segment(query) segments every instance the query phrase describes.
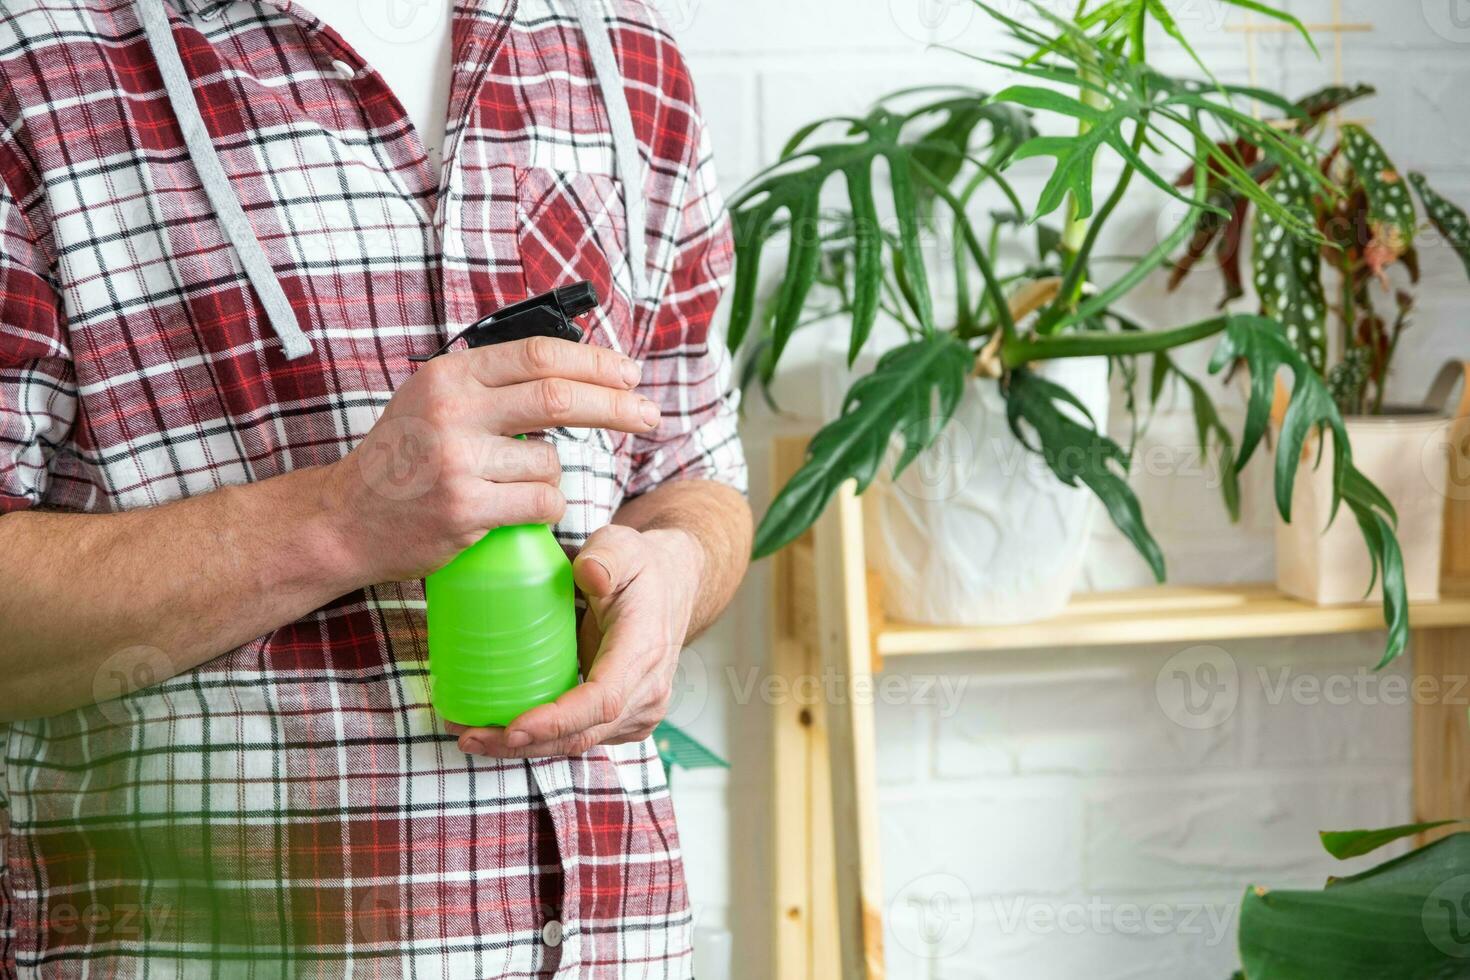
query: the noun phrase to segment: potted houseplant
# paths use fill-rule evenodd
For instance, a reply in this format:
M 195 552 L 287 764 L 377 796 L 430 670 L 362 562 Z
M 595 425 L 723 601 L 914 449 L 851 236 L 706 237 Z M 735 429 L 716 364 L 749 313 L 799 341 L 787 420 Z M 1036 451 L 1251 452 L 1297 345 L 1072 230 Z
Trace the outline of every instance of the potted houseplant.
M 1251 241 L 1252 284 L 1262 313 L 1282 322 L 1290 339 L 1326 383 L 1357 453 L 1360 470 L 1382 488 L 1396 511 L 1408 594 L 1413 601 L 1438 598 L 1443 515 L 1441 488 L 1446 486 L 1450 424 L 1438 407 L 1397 406 L 1384 402 L 1390 369 L 1411 321 L 1419 275 L 1417 196 L 1430 226 L 1458 251 L 1470 273 L 1470 222 L 1462 209 L 1436 192 L 1421 173 L 1403 174 L 1363 125 L 1344 124 L 1329 142 L 1321 106 L 1336 107 L 1373 93 L 1370 87 L 1334 90 L 1300 121 L 1280 120 L 1323 145 L 1323 168 L 1335 187 L 1330 193 L 1277 170 L 1259 146 L 1247 139 L 1220 148 L 1255 176 L 1278 204 L 1310 221 L 1319 232 L 1316 240 L 1287 233 L 1275 216 L 1211 181 L 1210 196 L 1228 216 L 1206 218 L 1175 266 L 1170 286 L 1175 288 L 1210 251 L 1226 285 L 1222 307 L 1244 296 L 1243 243 Z M 1325 528 L 1332 514 L 1329 475 L 1319 469 L 1297 483 L 1294 496 L 1295 523 L 1277 522 L 1278 585 L 1286 592 L 1324 604 L 1358 601 L 1374 576 L 1370 557 L 1345 524 Z M 1192 170 L 1179 178 L 1184 187 L 1194 182 Z
M 1315 240 L 1321 234 L 1310 220 L 1282 204 L 1220 144 L 1244 139 L 1260 147 L 1280 172 L 1327 191 L 1319 148 L 1299 133 L 1255 119 L 1235 103 L 1253 98 L 1289 118 L 1303 120 L 1309 112 L 1272 92 L 1167 76 L 1147 62 L 1146 27 L 1151 20 L 1188 47 L 1164 5 L 1148 0 L 1083 1 L 1073 19 L 1060 18 L 1033 1 L 1028 24 L 976 0 L 1020 47 L 1005 63 L 1020 82 L 993 96 L 967 89 L 910 91 L 880 102 L 866 117 L 816 121 L 795 134 L 776 165 L 756 177 L 732 199 L 737 261 L 729 339 L 732 349 L 750 343 L 756 374 L 772 376 L 793 333 L 825 304 L 834 304 L 849 324 L 849 358 L 862 353 L 881 310 L 902 322 L 907 336 L 852 385 L 840 415 L 814 435 L 805 463 L 775 498 L 757 532 L 757 556 L 782 548 L 814 521 L 844 480 L 869 487 L 896 437 L 898 474 L 937 440 L 978 378 L 993 386 L 1012 434 L 1063 484 L 1089 489 L 1161 580 L 1165 561 L 1126 478 L 1128 455 L 1066 386 L 1046 377 L 1043 364 L 1099 356 L 1132 378 L 1147 372 L 1155 397 L 1172 381 L 1185 386 L 1192 397 L 1201 440 L 1233 476 L 1254 455 L 1266 435 L 1278 373 L 1293 381 L 1278 445 L 1294 461 L 1313 432 L 1330 430 L 1331 501 L 1352 513 L 1382 578 L 1388 660 L 1407 642 L 1407 605 L 1392 506 L 1355 465 L 1341 414 L 1324 381 L 1276 317 L 1226 312 L 1188 324 L 1148 330 L 1119 311 L 1118 303 L 1186 246 L 1204 215 L 1226 216 L 1210 193 L 1225 187 L 1293 233 Z M 1095 276 L 1093 253 L 1102 230 L 1134 185 L 1146 183 L 1186 204 L 1184 217 L 1160 241 L 1113 278 Z M 1238 438 L 1223 425 L 1202 382 L 1182 369 L 1169 352 L 1213 337 L 1212 373 L 1243 366 L 1251 378 L 1246 418 Z M 1014 212 L 1042 228 L 1034 263 L 1009 273 L 991 260 L 1004 219 L 982 235 L 970 213 L 981 188 L 996 188 Z M 927 232 L 956 242 L 954 303 L 937 302 L 921 242 Z M 790 254 L 769 315 L 757 316 L 761 258 L 768 242 L 789 234 Z M 1032 206 L 1025 206 L 1006 179 L 1007 167 L 1037 156 L 1055 161 L 1050 178 Z M 1159 173 L 1162 146 L 1186 152 L 1196 173 L 1192 187 L 1180 188 Z M 1094 165 L 1102 152 L 1118 157 L 1122 173 L 1106 195 L 1094 195 Z M 1276 503 L 1284 520 L 1291 516 L 1297 466 L 1275 468 Z M 1076 134 L 1038 137 L 1030 127 L 1031 113 L 1062 118 Z M 1306 33 L 1292 16 L 1249 0 L 1232 2 L 1278 18 Z M 824 189 L 846 184 L 846 204 L 834 211 L 824 205 Z M 879 172 L 895 220 L 885 229 L 878 203 Z M 1056 235 L 1047 235 L 1044 220 L 1061 210 L 1066 220 Z M 1239 488 L 1227 478 L 1224 501 L 1234 510 Z M 837 289 L 815 288 L 836 266 Z

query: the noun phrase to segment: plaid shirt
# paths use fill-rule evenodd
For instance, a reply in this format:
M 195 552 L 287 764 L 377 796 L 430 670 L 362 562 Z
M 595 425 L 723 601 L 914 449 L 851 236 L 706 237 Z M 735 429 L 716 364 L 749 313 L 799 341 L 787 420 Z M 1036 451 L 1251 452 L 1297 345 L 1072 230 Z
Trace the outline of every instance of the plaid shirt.
M 292 0 L 168 0 L 174 31 L 220 159 L 315 351 L 288 362 L 210 208 L 128 0 L 2 0 L 0 38 L 0 513 L 38 506 L 100 513 L 140 508 L 339 459 L 361 440 L 420 355 L 491 309 L 569 282 L 590 278 L 606 302 L 590 322 L 589 342 L 617 346 L 645 363 L 643 394 L 661 403 L 665 421 L 651 437 L 555 429 L 570 507 L 557 535 L 574 549 L 627 498 L 680 477 L 744 483 L 726 356 L 705 338 L 730 265 L 731 246 L 688 73 L 672 41 L 640 1 L 614 0 L 614 42 L 645 164 L 647 295 L 631 297 L 622 196 L 605 109 L 570 0 L 457 0 L 449 139 L 436 176 L 398 101 L 337 33 Z M 665 778 L 651 744 L 599 748 L 579 759 L 498 762 L 465 757 L 428 706 L 422 585 L 403 581 L 356 592 L 205 665 L 121 699 L 116 674 L 150 680 L 150 650 L 115 651 L 97 678 L 98 705 L 0 728 L 0 975 L 269 975 L 689 977 L 691 920 Z

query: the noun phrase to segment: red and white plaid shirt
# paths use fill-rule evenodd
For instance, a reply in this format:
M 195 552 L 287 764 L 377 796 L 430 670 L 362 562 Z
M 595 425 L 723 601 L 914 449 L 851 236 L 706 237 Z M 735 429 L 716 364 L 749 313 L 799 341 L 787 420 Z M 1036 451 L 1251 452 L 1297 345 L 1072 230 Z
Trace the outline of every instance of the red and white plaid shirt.
M 457 0 L 450 131 L 442 174 L 434 173 L 398 101 L 337 33 L 292 0 L 168 0 L 175 35 L 219 157 L 314 350 L 288 362 L 212 212 L 129 0 L 2 0 L 0 41 L 0 513 L 39 506 L 99 513 L 144 507 L 339 459 L 362 439 L 419 355 L 494 308 L 572 281 L 591 279 L 605 303 L 589 322 L 589 342 L 618 347 L 644 362 L 643 394 L 661 403 L 665 421 L 651 437 L 556 429 L 569 509 L 557 535 L 574 549 L 626 499 L 675 478 L 745 482 L 726 355 L 706 334 L 730 266 L 730 241 L 688 73 L 670 37 L 638 0 L 612 0 L 607 18 L 644 162 L 647 243 L 644 298 L 632 298 L 624 206 L 608 119 L 571 0 Z M 601 748 L 577 759 L 505 763 L 465 757 L 429 708 L 422 584 L 405 581 L 359 591 L 216 660 L 121 699 L 111 669 L 98 674 L 98 706 L 0 728 L 0 975 L 576 977 L 689 977 L 691 920 L 666 782 L 651 744 Z M 136 680 L 149 669 L 149 651 L 116 651 L 107 663 Z

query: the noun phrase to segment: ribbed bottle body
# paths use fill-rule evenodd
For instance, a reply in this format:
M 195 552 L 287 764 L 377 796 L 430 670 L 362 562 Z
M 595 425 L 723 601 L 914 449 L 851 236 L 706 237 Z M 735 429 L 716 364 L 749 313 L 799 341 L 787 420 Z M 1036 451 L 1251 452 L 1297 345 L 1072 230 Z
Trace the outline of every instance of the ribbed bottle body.
M 426 580 L 431 701 L 438 713 L 448 720 L 470 726 L 505 725 L 532 707 L 555 700 L 579 681 L 572 565 L 546 525 L 499 527 Z

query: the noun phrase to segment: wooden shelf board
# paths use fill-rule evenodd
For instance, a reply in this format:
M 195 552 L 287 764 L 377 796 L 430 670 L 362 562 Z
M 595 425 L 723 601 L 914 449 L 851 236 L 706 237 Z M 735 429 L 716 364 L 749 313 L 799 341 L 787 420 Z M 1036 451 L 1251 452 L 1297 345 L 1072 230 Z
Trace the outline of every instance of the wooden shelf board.
M 1036 623 L 971 627 L 929 627 L 887 620 L 874 632 L 874 649 L 880 657 L 946 653 L 1034 649 L 1046 647 L 1132 645 L 1173 642 L 1202 642 L 1235 638 L 1322 635 L 1383 629 L 1382 610 L 1378 603 L 1323 607 L 1287 597 L 1268 584 L 1236 586 L 1165 586 L 1076 596 L 1062 615 Z M 1470 625 L 1470 594 L 1446 595 L 1438 602 L 1412 604 L 1409 622 L 1415 629 Z

